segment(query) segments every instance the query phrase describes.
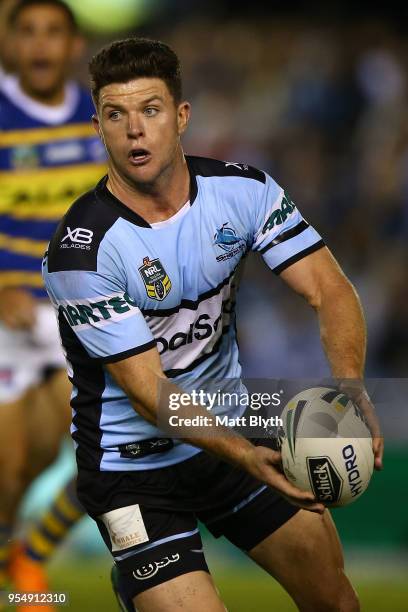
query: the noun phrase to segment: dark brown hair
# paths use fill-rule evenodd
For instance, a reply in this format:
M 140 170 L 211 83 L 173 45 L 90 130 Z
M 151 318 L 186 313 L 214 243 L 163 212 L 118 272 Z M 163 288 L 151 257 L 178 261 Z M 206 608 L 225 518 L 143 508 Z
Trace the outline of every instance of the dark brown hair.
M 61 0 L 19 0 L 11 10 L 9 16 L 9 23 L 11 27 L 14 27 L 21 13 L 27 8 L 34 6 L 49 6 L 58 8 L 64 12 L 66 16 L 70 26 L 73 31 L 77 31 L 78 27 L 76 19 L 74 14 L 70 7 L 66 3 Z
M 91 78 L 91 91 L 96 107 L 101 88 L 112 83 L 125 83 L 137 78 L 148 77 L 163 79 L 176 104 L 180 103 L 182 96 L 182 88 L 180 62 L 176 54 L 169 46 L 162 42 L 143 38 L 131 38 L 111 43 L 100 50 L 91 60 L 89 64 L 89 70 Z

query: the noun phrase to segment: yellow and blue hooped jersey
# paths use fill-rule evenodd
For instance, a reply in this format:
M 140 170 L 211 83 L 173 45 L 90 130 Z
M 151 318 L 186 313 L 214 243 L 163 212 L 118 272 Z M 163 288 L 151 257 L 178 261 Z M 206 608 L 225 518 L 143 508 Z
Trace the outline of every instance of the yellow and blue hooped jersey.
M 13 286 L 26 288 L 37 297 L 47 297 L 41 275 L 41 259 L 60 220 L 74 199 L 91 188 L 106 171 L 105 151 L 91 124 L 91 118 L 94 111 L 92 100 L 89 94 L 73 82 L 67 85 L 64 105 L 60 107 L 46 107 L 28 98 L 21 90 L 15 77 L 5 77 L 0 88 L 0 287 Z

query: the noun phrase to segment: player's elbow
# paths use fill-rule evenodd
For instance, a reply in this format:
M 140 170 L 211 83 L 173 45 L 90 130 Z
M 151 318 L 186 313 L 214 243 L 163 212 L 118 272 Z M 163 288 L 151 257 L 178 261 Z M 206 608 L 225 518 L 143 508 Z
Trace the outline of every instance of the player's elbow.
M 343 303 L 349 303 L 350 301 L 359 302 L 359 299 L 356 291 L 353 285 L 346 276 L 342 274 L 338 274 L 333 278 L 324 279 L 315 287 L 310 292 L 306 297 L 309 304 L 314 310 L 318 312 L 328 305 L 332 305 L 335 304 L 339 306 Z

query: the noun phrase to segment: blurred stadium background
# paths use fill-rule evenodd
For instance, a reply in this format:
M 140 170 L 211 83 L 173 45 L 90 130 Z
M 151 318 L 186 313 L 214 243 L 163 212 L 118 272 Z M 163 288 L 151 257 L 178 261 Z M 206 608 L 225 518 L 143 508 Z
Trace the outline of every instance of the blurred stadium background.
M 385 3 L 377 14 L 371 5 L 342 2 L 323 3 L 271 2 L 154 0 L 68 0 L 84 28 L 88 41 L 88 56 L 106 42 L 131 33 L 159 38 L 173 46 L 180 56 L 184 67 L 185 95 L 193 104 L 192 122 L 185 140 L 185 152 L 252 164 L 269 171 L 299 205 L 305 216 L 319 229 L 359 291 L 366 310 L 369 332 L 368 377 L 407 377 L 408 365 L 408 287 L 406 273 L 408 258 L 408 11 Z M 401 431 L 402 415 L 394 415 L 388 433 L 384 472 L 375 476 L 368 492 L 356 505 L 333 512 L 345 547 L 347 567 L 361 596 L 363 611 L 408 612 L 408 430 Z M 246 377 L 318 377 L 328 375 L 313 314 L 254 258 L 248 262 L 239 302 L 239 334 Z M 82 520 L 50 565 L 53 590 L 67 590 L 70 600 L 68 608 L 79 612 L 116 610 L 108 579 L 110 560 L 91 521 Z M 283 612 L 295 609 L 281 589 L 227 544 L 205 537 L 209 561 L 230 612 L 277 610 Z M 25 502 L 22 518 L 29 520 L 44 508 L 59 484 L 74 470 L 73 455 L 68 440 L 57 463 L 34 484 Z M 77 76 L 86 84 L 86 61 L 77 67 Z

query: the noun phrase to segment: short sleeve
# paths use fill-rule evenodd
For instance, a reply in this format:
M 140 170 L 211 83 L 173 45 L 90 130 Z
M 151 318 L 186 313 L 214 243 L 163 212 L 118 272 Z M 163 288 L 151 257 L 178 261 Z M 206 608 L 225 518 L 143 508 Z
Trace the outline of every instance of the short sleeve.
M 153 347 L 156 343 L 134 297 L 129 295 L 121 281 L 109 275 L 86 271 L 65 271 L 48 273 L 45 268 L 44 278 L 50 298 L 59 315 L 70 327 L 91 358 L 98 359 L 105 363 L 114 362 L 145 351 Z
M 266 263 L 276 274 L 280 274 L 283 270 L 304 257 L 324 246 L 324 242 L 319 234 L 303 217 L 288 195 L 270 176 L 266 174 L 266 179 L 257 201 L 257 214 L 253 239 L 252 250 L 259 252 Z

